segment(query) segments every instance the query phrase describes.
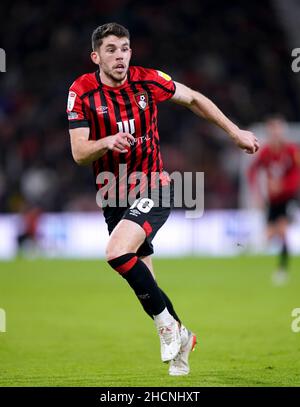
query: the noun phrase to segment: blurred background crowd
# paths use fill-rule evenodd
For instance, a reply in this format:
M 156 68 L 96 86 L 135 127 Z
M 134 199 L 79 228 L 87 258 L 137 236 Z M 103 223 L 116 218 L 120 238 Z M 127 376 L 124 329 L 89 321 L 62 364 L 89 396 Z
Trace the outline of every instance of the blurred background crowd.
M 38 2 L 26 0 L 13 2 L 1 1 L 0 47 L 7 52 L 7 73 L 0 73 L 0 212 L 23 212 L 28 206 L 37 205 L 43 211 L 97 210 L 91 169 L 79 167 L 74 163 L 71 156 L 67 121 L 65 111 L 68 88 L 76 77 L 96 69 L 89 59 L 91 34 L 94 28 L 106 22 L 116 21 L 130 29 L 133 54 L 132 64 L 159 69 L 168 73 L 176 80 L 200 91 L 210 98 L 236 123 L 245 127 L 263 120 L 269 113 L 280 112 L 290 121 L 300 121 L 299 85 L 291 68 L 291 48 L 278 11 L 272 1 L 254 2 L 222 2 L 211 0 L 199 0 L 178 1 L 154 0 L 147 2 L 136 0 L 117 0 L 63 1 Z M 205 171 L 205 208 L 236 208 L 238 204 L 239 176 L 238 166 L 239 152 L 220 130 L 195 116 L 186 109 L 166 102 L 160 106 L 159 123 L 163 159 L 167 171 Z

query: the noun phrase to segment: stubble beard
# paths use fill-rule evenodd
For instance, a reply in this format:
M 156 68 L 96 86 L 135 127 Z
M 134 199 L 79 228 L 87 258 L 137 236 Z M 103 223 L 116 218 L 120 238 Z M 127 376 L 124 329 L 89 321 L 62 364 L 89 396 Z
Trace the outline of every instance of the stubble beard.
M 109 71 L 104 70 L 104 73 L 113 81 L 117 83 L 119 83 L 123 81 L 126 77 L 128 72 L 128 67 L 125 72 L 119 75 L 115 75 L 113 72 L 113 69 Z

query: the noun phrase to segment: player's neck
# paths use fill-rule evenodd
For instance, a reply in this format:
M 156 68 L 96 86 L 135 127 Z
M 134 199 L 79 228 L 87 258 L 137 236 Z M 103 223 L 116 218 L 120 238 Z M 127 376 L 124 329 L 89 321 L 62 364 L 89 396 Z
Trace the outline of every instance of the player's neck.
M 127 74 L 123 80 L 119 81 L 114 80 L 112 77 L 108 76 L 102 71 L 100 71 L 100 79 L 102 84 L 112 87 L 118 87 L 123 85 L 127 80 Z

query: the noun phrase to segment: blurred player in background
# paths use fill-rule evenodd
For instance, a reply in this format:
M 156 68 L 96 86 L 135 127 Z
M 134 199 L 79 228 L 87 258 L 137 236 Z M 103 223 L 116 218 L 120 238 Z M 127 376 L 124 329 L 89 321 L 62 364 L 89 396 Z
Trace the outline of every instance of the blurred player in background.
M 18 255 L 36 255 L 38 248 L 38 243 L 37 234 L 39 221 L 42 214 L 42 210 L 38 206 L 34 206 L 27 203 L 24 203 L 22 210 L 20 214 L 21 216 L 20 231 L 18 235 L 17 235 Z
M 115 23 L 109 23 L 97 28 L 92 35 L 92 60 L 99 68 L 96 72 L 85 74 L 78 78 L 70 87 L 67 111 L 68 115 L 73 157 L 79 165 L 93 164 L 98 190 L 103 189 L 103 185 L 99 183 L 98 178 L 105 171 L 112 173 L 119 187 L 117 191 L 126 189 L 129 180 L 122 177 L 119 164 L 125 164 L 129 176 L 136 177 L 138 170 L 148 182 L 145 196 L 145 182 L 137 183 L 140 195 L 131 207 L 126 197 L 126 205 L 108 204 L 103 211 L 110 237 L 106 251 L 106 257 L 109 265 L 125 279 L 133 290 L 148 315 L 154 320 L 160 340 L 162 361 L 170 362 L 169 375 L 184 375 L 189 373 L 188 357 L 195 344 L 196 338 L 194 334 L 185 328 L 174 309 L 171 301 L 163 290 L 158 286 L 154 276 L 151 256 L 153 252 L 152 239 L 168 218 L 173 200 L 170 178 L 164 171 L 161 157 L 157 119 L 157 103 L 169 100 L 187 107 L 198 116 L 207 119 L 225 130 L 237 146 L 251 154 L 258 150 L 258 142 L 253 133 L 240 129 L 233 123 L 208 99 L 200 93 L 172 80 L 170 76 L 158 70 L 134 66 L 129 66 L 131 55 L 129 32 L 125 27 Z M 161 195 L 161 190 L 170 195 L 169 206 L 164 205 Z M 153 199 L 154 195 L 158 197 L 156 204 Z
M 284 118 L 278 115 L 269 117 L 266 121 L 266 129 L 268 140 L 266 145 L 261 149 L 259 154 L 249 169 L 249 176 L 250 184 L 256 198 L 260 203 L 264 199 L 267 212 L 267 238 L 269 242 L 275 236 L 279 238 L 281 242 L 281 247 L 278 268 L 273 275 L 273 280 L 275 284 L 282 284 L 286 282 L 288 278 L 287 269 L 288 271 L 289 253 L 287 238 L 287 230 L 290 219 L 289 208 L 291 203 L 296 200 L 299 189 L 300 161 L 299 148 L 286 139 L 287 128 L 287 124 Z M 262 171 L 265 174 L 266 184 L 259 182 L 259 175 Z

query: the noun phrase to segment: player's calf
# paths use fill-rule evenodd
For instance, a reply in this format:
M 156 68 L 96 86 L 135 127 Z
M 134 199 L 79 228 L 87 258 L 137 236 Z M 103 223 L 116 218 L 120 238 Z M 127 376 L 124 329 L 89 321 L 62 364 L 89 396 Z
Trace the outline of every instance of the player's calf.
M 150 271 L 144 263 L 144 262 L 139 259 L 136 253 L 127 253 L 125 254 L 110 260 L 108 262 L 112 268 L 116 270 L 128 283 L 134 291 L 140 302 L 145 304 L 145 307 L 151 309 L 152 315 L 160 314 L 166 307 L 166 306 L 156 282 L 153 277 Z
M 152 274 L 143 261 L 139 259 L 136 253 L 127 253 L 114 259 L 108 261 L 111 267 L 117 271 L 129 284 L 134 291 L 139 300 L 143 306 L 143 308 L 149 310 L 154 319 L 160 339 L 161 349 L 161 359 L 165 362 L 172 360 L 178 354 L 180 347 L 180 339 L 178 322 L 171 316 L 167 309 L 166 304 L 159 288 Z

